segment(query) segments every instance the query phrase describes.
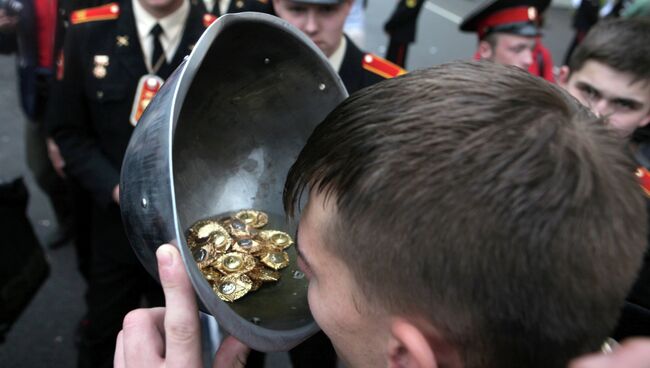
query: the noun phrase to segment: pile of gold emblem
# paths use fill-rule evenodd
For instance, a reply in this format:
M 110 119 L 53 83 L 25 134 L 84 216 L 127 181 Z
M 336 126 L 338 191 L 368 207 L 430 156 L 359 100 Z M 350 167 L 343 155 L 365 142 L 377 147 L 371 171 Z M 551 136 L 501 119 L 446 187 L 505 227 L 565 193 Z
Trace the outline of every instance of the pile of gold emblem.
M 251 291 L 259 289 L 263 283 L 276 282 L 280 279 L 279 270 L 288 266 L 289 262 L 289 256 L 285 250 L 293 244 L 292 238 L 284 232 L 264 228 L 268 222 L 268 214 L 255 210 L 244 210 L 236 213 L 232 216 L 216 220 L 201 220 L 192 225 L 187 234 L 187 243 L 199 268 L 219 298 L 228 302 L 232 302 L 242 297 Z

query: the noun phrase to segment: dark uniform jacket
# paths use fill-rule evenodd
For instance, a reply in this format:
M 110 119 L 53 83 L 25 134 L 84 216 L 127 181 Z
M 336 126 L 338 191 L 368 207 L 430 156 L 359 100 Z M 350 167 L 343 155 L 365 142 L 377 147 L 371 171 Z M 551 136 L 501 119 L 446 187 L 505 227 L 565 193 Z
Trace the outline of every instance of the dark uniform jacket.
M 269 14 L 273 14 L 272 0 L 231 0 L 226 13 L 233 13 L 249 11 L 260 12 Z M 207 9 L 203 0 L 192 0 L 192 3 L 196 5 L 201 11 L 207 13 Z M 219 0 L 215 0 L 213 8 L 210 13 L 216 16 L 222 15 L 219 8 Z
M 63 78 L 61 85 L 62 99 L 65 103 L 61 118 L 50 122 L 50 131 L 58 144 L 66 163 L 66 169 L 70 175 L 78 179 L 100 205 L 106 207 L 112 202 L 112 191 L 118 183 L 122 160 L 133 129 L 129 120 L 138 81 L 147 71 L 136 28 L 131 2 L 127 0 L 119 4 L 119 16 L 115 19 L 97 20 L 71 25 L 66 36 L 64 57 Z M 165 80 L 189 52 L 204 30 L 203 15 L 197 8 L 191 6 L 185 28 L 179 45 L 171 63 L 162 67 L 156 74 Z M 108 57 L 108 61 L 103 78 L 94 74 L 96 56 Z M 117 2 L 102 7 L 118 7 Z
M 390 36 L 395 41 L 403 43 L 411 43 L 415 41 L 416 29 L 416 21 L 422 6 L 425 0 L 400 0 L 391 16 L 384 25 L 384 29 Z
M 619 341 L 632 336 L 650 336 L 650 232 L 648 238 L 648 245 L 642 266 L 636 281 L 628 295 L 617 326 L 612 336 Z M 642 188 L 646 195 L 647 212 L 650 213 L 650 144 L 646 143 L 641 143 L 636 154 L 637 161 L 641 165 L 638 169 L 636 174 L 638 178 Z M 648 220 L 650 225 L 650 214 Z
M 582 0 L 574 15 L 573 20 L 573 27 L 578 31 L 587 32 L 592 26 L 598 22 L 599 18 L 600 0 Z
M 341 66 L 339 70 L 339 74 L 349 94 L 361 89 L 372 85 L 383 80 L 404 74 L 405 70 L 398 66 L 382 58 L 370 53 L 365 53 L 356 46 L 351 39 L 346 36 L 347 45 L 344 57 Z

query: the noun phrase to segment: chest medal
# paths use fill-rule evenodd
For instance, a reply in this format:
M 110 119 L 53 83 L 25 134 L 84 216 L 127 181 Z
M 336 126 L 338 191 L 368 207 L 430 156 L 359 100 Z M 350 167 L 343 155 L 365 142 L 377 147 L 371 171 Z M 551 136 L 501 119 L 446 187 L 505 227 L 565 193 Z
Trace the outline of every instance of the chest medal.
M 141 77 L 138 83 L 130 116 L 130 123 L 135 127 L 142 114 L 155 95 L 159 90 L 164 82 L 162 78 L 152 74 L 148 74 Z

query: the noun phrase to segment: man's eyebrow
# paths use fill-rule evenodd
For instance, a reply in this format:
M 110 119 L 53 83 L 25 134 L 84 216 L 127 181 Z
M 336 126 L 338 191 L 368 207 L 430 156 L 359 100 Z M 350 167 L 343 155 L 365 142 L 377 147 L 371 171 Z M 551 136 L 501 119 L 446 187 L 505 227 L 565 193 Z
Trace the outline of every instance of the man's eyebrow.
M 294 237 L 295 242 L 295 247 L 297 255 L 305 264 L 309 269 L 313 269 L 311 265 L 304 255 L 301 251 L 299 246 L 298 237 L 299 227 L 299 223 L 298 223 Z
M 581 88 L 587 87 L 595 90 L 598 91 L 598 89 L 594 87 L 591 83 L 580 80 L 576 82 L 576 85 L 579 87 L 583 87 Z
M 612 102 L 627 104 L 628 105 L 635 108 L 642 105 L 642 103 L 641 102 L 634 99 L 626 98 L 615 98 L 611 100 L 613 101 Z

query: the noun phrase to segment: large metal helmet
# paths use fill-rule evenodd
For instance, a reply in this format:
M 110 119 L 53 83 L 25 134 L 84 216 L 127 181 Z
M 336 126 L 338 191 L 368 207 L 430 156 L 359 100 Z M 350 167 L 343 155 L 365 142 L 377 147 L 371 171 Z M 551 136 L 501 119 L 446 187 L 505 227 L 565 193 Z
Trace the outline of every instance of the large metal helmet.
M 259 209 L 269 214 L 271 227 L 293 234 L 296 224 L 286 223 L 281 200 L 286 173 L 314 128 L 347 94 L 340 79 L 318 48 L 301 32 L 279 18 L 259 13 L 241 13 L 223 16 L 206 30 L 188 58 L 167 80 L 139 121 L 130 141 L 123 164 L 120 188 L 121 212 L 128 237 L 136 254 L 149 273 L 158 279 L 155 251 L 162 243 L 171 243 L 178 247 L 203 310 L 215 316 L 222 328 L 256 350 L 279 351 L 291 348 L 318 330 L 310 314 L 306 298 L 307 280 L 291 276 L 296 269 L 294 250 L 292 265 L 285 269 L 279 282 L 231 304 L 219 300 L 203 277 L 188 249 L 184 233 L 196 220 L 250 208 Z

